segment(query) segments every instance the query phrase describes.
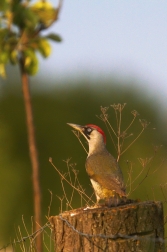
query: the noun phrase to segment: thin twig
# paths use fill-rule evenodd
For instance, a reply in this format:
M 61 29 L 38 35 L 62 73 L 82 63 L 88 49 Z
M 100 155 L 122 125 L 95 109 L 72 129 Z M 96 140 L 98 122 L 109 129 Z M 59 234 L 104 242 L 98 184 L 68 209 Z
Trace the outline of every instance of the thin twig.
M 62 198 L 57 195 L 56 196 L 60 201 L 61 202 L 60 209 L 60 213 L 64 212 L 63 211 L 63 205 L 64 195 Z
M 140 182 L 132 191 L 133 192 L 141 185 L 148 176 L 149 172 L 150 172 L 151 166 L 150 166 L 147 171 L 146 175 L 144 177 Z
M 73 208 L 70 203 L 66 194 L 66 193 L 63 182 L 63 178 L 61 178 L 61 182 L 62 188 L 66 202 L 67 202 L 71 209 L 73 209 Z
M 126 147 L 128 148 L 126 148 L 122 151 L 121 155 L 127 151 L 134 143 L 141 135 L 145 129 L 146 128 L 142 128 L 141 132 L 140 132 L 136 138 Z
M 129 165 L 130 162 L 130 169 L 129 167 L 128 177 L 126 185 L 126 187 L 129 186 L 129 193 L 128 191 L 127 196 L 129 196 L 131 192 L 132 188 L 132 170 L 133 172 L 132 166 L 132 162 L 127 161 L 128 165 Z
M 127 132 L 130 127 L 131 127 L 135 120 L 137 116 L 137 114 L 132 113 L 134 117 L 133 118 L 132 120 L 128 126 L 124 131 Z
M 75 189 L 73 187 L 72 189 L 70 201 L 70 204 L 72 204 L 73 196 L 74 198 L 74 193 Z M 76 180 L 77 176 L 75 172 L 74 174 L 74 181 L 73 184 L 75 188 L 76 186 Z
M 72 187 L 78 192 L 84 195 L 87 199 L 92 201 L 92 204 L 93 202 L 87 194 L 83 191 L 82 191 L 76 187 L 71 184 L 62 174 L 53 163 L 52 160 L 52 158 L 49 158 L 49 161 L 51 164 L 53 166 L 60 176 L 61 177 Z
M 120 143 L 121 128 L 121 115 L 122 111 L 123 110 L 119 109 L 119 115 L 118 124 L 118 128 L 117 143 L 117 156 L 118 154 L 117 158 L 117 162 L 118 162 L 121 154 Z M 121 106 L 120 104 L 119 108 Z
M 107 122 L 110 128 L 116 137 L 117 137 L 117 135 L 114 130 L 108 119 L 106 117 L 106 122 Z
M 105 124 L 108 132 L 111 140 L 116 151 L 117 151 L 117 148 L 112 136 L 111 132 L 110 132 L 107 122 L 108 124 L 108 120 L 103 122 L 105 123 Z
M 80 139 L 79 134 L 80 133 L 74 130 L 72 130 L 72 131 L 79 141 L 81 145 L 87 154 L 88 154 L 88 152 Z
M 48 213 L 47 218 L 49 218 L 50 214 L 51 207 L 53 196 L 52 190 L 51 192 L 48 188 L 48 190 L 50 193 L 51 199 L 50 197 L 50 202 L 48 208 Z

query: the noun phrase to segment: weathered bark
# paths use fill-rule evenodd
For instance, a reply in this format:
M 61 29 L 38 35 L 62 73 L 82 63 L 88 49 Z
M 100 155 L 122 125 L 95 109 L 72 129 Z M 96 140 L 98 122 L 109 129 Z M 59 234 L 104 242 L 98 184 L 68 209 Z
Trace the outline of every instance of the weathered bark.
M 50 222 L 53 228 L 55 240 L 55 252 L 99 252 L 103 251 L 108 252 L 130 252 L 134 251 L 143 252 L 161 252 L 165 251 L 163 242 L 164 236 L 163 209 L 162 202 L 148 202 L 133 203 L 122 206 L 110 208 L 100 207 L 102 208 L 82 209 L 78 209 L 71 211 L 65 212 L 60 215 L 50 217 Z

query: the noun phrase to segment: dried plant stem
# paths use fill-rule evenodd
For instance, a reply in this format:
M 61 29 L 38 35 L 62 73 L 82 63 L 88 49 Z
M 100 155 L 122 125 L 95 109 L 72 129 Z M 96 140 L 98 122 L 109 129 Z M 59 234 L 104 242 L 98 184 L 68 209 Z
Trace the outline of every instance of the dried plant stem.
M 72 190 L 70 200 L 70 204 L 72 204 L 72 202 L 74 194 L 75 189 L 73 187 Z M 75 175 L 73 184 L 75 188 L 76 186 L 76 174 L 73 175 Z
M 20 248 L 22 251 L 26 251 L 25 245 L 24 242 L 21 242 L 20 244 Z M 19 234 L 21 238 L 23 237 L 21 231 L 20 227 L 19 225 L 18 230 Z
M 164 163 L 166 160 L 167 159 L 162 159 L 160 164 L 152 173 L 152 174 L 156 172 Z
M 134 184 L 134 183 L 141 175 L 145 169 L 145 167 L 142 168 L 142 169 L 134 179 L 131 183 L 131 185 Z
M 65 178 L 65 177 L 57 168 L 53 163 L 52 160 L 52 158 L 49 158 L 49 161 L 51 164 L 55 169 L 63 180 L 64 180 L 73 188 L 79 193 L 83 196 L 83 195 L 89 200 L 93 203 L 94 203 L 91 199 L 84 191 L 79 189 L 79 188 L 76 187 L 68 181 L 69 180 Z
M 136 118 L 135 114 L 131 122 L 128 126 L 124 131 L 125 132 L 127 132 L 130 127 L 131 127 L 134 122 Z
M 103 114 L 105 118 L 105 119 L 113 133 L 114 133 L 115 136 L 117 136 L 117 135 L 112 126 L 105 115 L 106 114 Z
M 87 154 L 88 154 L 88 152 L 80 139 L 79 134 L 79 132 L 77 132 L 74 130 L 72 130 L 72 131 L 79 141 L 81 145 Z
M 127 147 L 128 148 L 126 148 L 122 151 L 120 155 L 121 155 L 127 151 L 134 143 L 141 135 L 145 129 L 144 126 L 141 131 L 138 135 Z
M 31 235 L 30 235 L 26 226 L 23 216 L 22 216 L 22 221 L 24 226 L 24 228 L 27 234 L 27 237 L 29 237 L 29 242 L 30 242 L 30 251 L 33 251 L 33 245 L 35 245 L 33 244 L 34 243 L 34 240 L 33 237 L 31 237 Z M 33 245 L 32 244 L 33 244 Z
M 128 173 L 128 177 L 126 185 L 126 187 L 129 186 L 129 193 L 128 191 L 127 196 L 129 196 L 130 192 L 131 194 L 132 186 L 132 175 L 133 167 L 132 169 L 132 164 L 130 161 L 130 165 Z M 129 165 L 129 162 L 128 163 Z
M 108 132 L 111 140 L 114 146 L 115 150 L 117 150 L 117 148 L 114 141 L 110 131 L 107 123 L 108 123 L 108 120 L 104 121 L 105 124 Z
M 60 201 L 61 202 L 60 207 L 60 213 L 64 212 L 63 211 L 63 205 L 64 195 L 62 198 L 57 195 L 56 196 Z
M 163 187 L 164 186 L 160 185 L 161 191 L 164 198 L 165 202 L 167 202 L 167 198 L 165 193 L 164 192 Z
M 117 127 L 118 129 L 118 114 L 117 109 L 114 109 L 116 119 Z M 118 105 L 119 107 L 119 104 Z
M 69 200 L 68 199 L 64 186 L 63 182 L 63 178 L 61 178 L 61 183 L 63 191 L 63 194 L 68 205 L 68 207 L 69 205 L 72 210 L 73 208 L 71 205 Z
M 69 164 L 70 159 L 66 160 L 68 161 L 65 161 L 67 165 L 68 173 L 70 183 L 72 184 L 72 180 L 70 171 Z
M 154 201 L 156 201 L 155 196 L 154 189 L 155 188 L 151 187 L 153 196 Z
M 90 201 L 92 202 L 90 203 L 96 203 L 92 200 L 93 194 L 94 196 L 94 191 L 91 196 L 90 195 L 89 199 L 86 200 L 83 195 L 83 192 L 82 194 L 80 193 L 79 193 L 81 197 L 81 207 L 82 205 L 82 201 L 84 200 L 88 206 Z M 76 175 L 76 185 L 77 183 L 78 187 L 76 187 L 80 189 L 80 191 L 85 192 L 85 191 L 79 181 L 78 177 Z
M 118 162 L 121 154 L 121 146 L 120 142 L 121 130 L 121 109 L 119 112 L 119 119 L 117 119 L 118 121 L 118 126 L 117 141 L 117 154 L 118 154 L 117 158 L 117 162 Z
M 47 219 L 48 219 L 50 215 L 50 211 L 53 197 L 52 191 L 48 190 L 49 191 L 51 196 L 50 201 L 48 208 L 48 210 Z
M 141 185 L 148 176 L 149 172 L 150 172 L 151 166 L 149 166 L 149 167 L 146 174 L 142 180 L 141 180 L 139 184 L 138 182 L 138 185 L 131 191 L 133 192 Z
M 68 171 L 68 175 L 69 177 L 70 183 L 74 185 L 75 188 L 76 184 L 76 174 L 74 173 L 75 178 L 74 176 L 74 182 L 72 182 L 71 174 L 69 164 L 70 159 L 69 158 L 66 162 Z M 72 188 L 71 196 L 70 201 L 69 199 L 70 205 L 71 205 L 74 193 L 75 190 L 76 189 Z

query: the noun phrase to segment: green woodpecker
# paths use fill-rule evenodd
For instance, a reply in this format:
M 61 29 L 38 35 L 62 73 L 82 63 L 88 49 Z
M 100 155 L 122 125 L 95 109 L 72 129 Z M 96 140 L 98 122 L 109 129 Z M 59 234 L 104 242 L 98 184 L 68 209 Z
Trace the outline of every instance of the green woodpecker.
M 92 185 L 94 189 L 97 200 L 97 204 L 104 203 L 107 207 L 116 206 L 122 204 L 126 202 L 126 197 L 125 186 L 121 170 L 117 162 L 113 156 L 107 151 L 106 146 L 106 137 L 102 129 L 95 125 L 90 124 L 83 126 L 75 124 L 67 123 L 76 130 L 80 132 L 86 139 L 89 145 L 89 150 L 85 166 L 86 166 L 86 170 L 90 178 Z

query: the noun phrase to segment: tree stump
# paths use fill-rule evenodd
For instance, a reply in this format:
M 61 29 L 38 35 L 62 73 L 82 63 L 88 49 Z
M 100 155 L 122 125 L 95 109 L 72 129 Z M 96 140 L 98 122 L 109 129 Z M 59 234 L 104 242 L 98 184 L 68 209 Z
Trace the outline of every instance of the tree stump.
M 50 222 L 52 226 L 55 240 L 55 251 L 58 252 L 103 252 L 101 251 L 110 252 L 130 252 L 134 251 L 143 252 L 165 252 L 164 243 L 164 234 L 163 211 L 163 207 L 161 202 L 157 202 L 147 201 L 148 202 L 133 203 L 121 206 L 109 208 L 105 207 L 95 208 L 77 209 L 63 213 L 57 216 L 50 217 Z

